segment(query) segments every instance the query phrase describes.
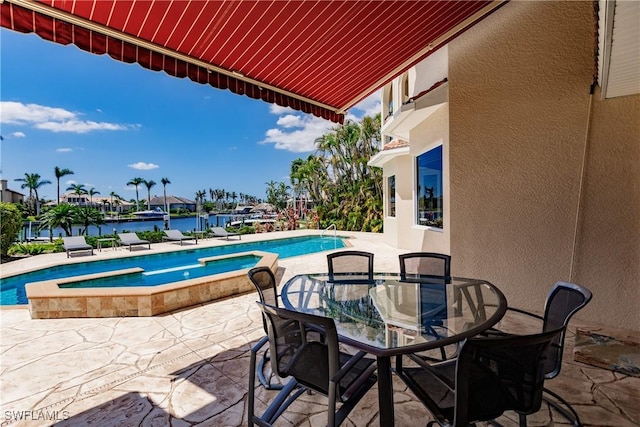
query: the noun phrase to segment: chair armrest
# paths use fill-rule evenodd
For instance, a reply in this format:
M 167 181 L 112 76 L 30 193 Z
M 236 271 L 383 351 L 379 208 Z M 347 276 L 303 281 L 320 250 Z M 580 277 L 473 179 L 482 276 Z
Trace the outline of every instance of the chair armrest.
M 251 351 L 255 353 L 256 353 L 269 341 L 269 337 L 268 336 L 264 336 L 252 347 Z
M 457 363 L 457 359 L 451 359 L 432 364 L 428 363 L 419 356 L 412 354 L 406 355 L 413 361 L 417 364 L 423 369 L 427 371 L 431 374 L 440 382 L 445 386 L 451 390 L 455 390 L 455 384 L 454 379 L 450 378 L 442 373 L 440 368 L 448 367 Z
M 359 351 L 359 352 L 352 356 L 342 368 L 332 377 L 330 381 L 336 383 L 340 382 L 340 381 L 352 367 L 361 360 L 367 353 L 363 351 Z
M 524 315 L 536 318 L 540 320 L 544 320 L 544 317 L 537 314 L 526 311 L 525 310 L 516 308 L 508 307 L 507 310 L 510 311 L 516 312 Z

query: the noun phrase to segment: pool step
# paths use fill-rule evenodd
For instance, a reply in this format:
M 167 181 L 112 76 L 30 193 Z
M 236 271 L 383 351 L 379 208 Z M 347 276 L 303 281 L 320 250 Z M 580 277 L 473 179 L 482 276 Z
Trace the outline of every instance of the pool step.
M 187 265 L 157 270 L 154 270 L 142 273 L 142 275 L 148 276 L 153 275 L 167 273 L 177 271 L 186 270 L 203 267 L 203 265 L 198 263 L 198 264 Z

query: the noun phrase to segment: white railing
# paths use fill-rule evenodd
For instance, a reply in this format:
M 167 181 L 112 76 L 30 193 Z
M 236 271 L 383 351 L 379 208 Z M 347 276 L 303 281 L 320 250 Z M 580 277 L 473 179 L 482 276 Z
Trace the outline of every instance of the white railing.
M 324 237 L 324 234 L 329 230 L 332 228 L 333 228 L 334 232 L 334 238 L 338 237 L 337 236 L 337 228 L 335 224 L 332 224 L 325 229 L 323 231 L 321 234 L 321 237 Z

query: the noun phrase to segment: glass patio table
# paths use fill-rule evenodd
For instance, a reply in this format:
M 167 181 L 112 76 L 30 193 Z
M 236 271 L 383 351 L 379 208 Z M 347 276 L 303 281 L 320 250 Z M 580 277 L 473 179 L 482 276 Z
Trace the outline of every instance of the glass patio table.
M 287 309 L 334 318 L 340 341 L 357 349 L 367 352 L 377 357 L 380 426 L 392 426 L 394 422 L 393 393 L 391 373 L 391 357 L 444 347 L 481 333 L 496 324 L 504 315 L 507 305 L 504 295 L 492 284 L 483 280 L 453 277 L 431 276 L 402 276 L 392 273 L 376 273 L 372 279 L 353 275 L 342 275 L 331 278 L 326 273 L 318 274 L 304 274 L 295 276 L 284 285 L 281 296 L 284 305 Z

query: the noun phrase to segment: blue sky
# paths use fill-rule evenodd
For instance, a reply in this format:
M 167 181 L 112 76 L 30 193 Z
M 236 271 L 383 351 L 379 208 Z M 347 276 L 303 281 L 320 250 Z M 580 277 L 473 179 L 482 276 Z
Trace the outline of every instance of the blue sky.
M 167 193 L 193 199 L 196 191 L 218 188 L 265 198 L 266 181 L 288 181 L 291 161 L 299 157 L 305 158 L 314 151 L 313 140 L 336 125 L 313 116 L 182 79 L 144 69 L 138 65 L 118 62 L 105 55 L 92 55 L 73 46 L 63 46 L 43 40 L 32 34 L 22 34 L 3 29 L 0 33 L 0 87 L 1 177 L 9 181 L 8 188 L 28 194 L 14 179 L 23 177 L 25 173 L 38 173 L 53 183 L 39 190 L 40 197 L 54 200 L 56 192 L 54 167 L 67 168 L 75 172 L 61 179 L 61 193 L 69 184 L 77 183 L 95 189 L 105 196 L 114 191 L 126 199 L 135 198 L 135 188 L 126 186 L 126 182 L 135 177 L 157 181 L 151 195 L 162 195 L 161 177 L 169 178 Z M 357 119 L 380 110 L 377 92 L 351 109 L 348 117 Z M 146 197 L 146 188 L 141 188 L 140 197 Z

